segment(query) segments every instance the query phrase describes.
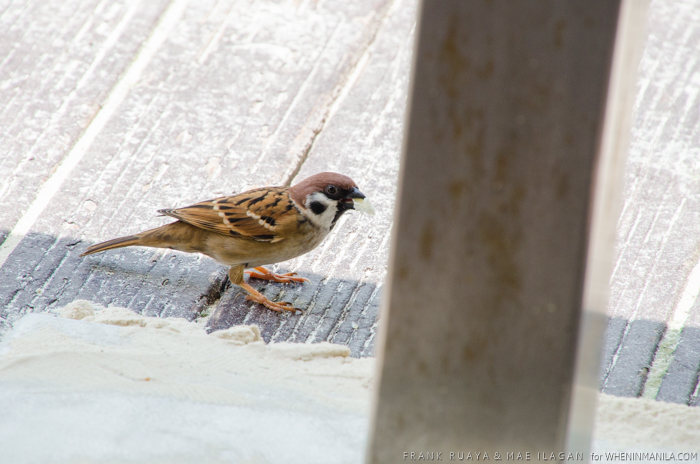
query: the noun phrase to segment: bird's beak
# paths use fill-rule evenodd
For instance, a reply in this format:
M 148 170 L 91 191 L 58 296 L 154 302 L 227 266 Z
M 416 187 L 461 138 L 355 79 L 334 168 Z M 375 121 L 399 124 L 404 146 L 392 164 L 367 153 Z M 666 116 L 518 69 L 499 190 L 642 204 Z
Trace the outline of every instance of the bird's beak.
M 356 187 L 353 187 L 353 188 L 347 196 L 346 194 L 346 198 L 352 199 L 353 198 L 357 198 L 362 199 L 366 198 L 364 194 Z
M 375 211 L 370 202 L 362 192 L 356 187 L 354 187 L 342 202 L 344 209 L 354 209 L 367 214 L 374 215 Z
M 364 199 L 365 195 L 356 187 L 353 187 L 345 197 L 339 202 L 341 207 L 345 210 L 354 209 L 354 205 L 355 203 L 354 199 Z

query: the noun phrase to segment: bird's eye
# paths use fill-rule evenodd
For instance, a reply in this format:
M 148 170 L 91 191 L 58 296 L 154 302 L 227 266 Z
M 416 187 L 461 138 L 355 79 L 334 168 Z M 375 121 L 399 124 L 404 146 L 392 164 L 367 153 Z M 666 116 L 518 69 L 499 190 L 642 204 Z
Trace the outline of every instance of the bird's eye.
M 331 195 L 335 195 L 338 191 L 337 187 L 333 185 L 329 185 L 326 189 L 326 192 Z

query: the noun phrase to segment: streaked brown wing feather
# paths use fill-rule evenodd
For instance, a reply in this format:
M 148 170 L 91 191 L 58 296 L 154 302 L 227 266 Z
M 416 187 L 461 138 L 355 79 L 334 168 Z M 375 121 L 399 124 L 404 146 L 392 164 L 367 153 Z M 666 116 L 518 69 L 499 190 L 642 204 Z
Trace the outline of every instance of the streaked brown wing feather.
M 197 227 L 221 234 L 235 236 L 245 239 L 260 241 L 276 242 L 282 240 L 296 230 L 298 220 L 302 216 L 289 197 L 288 188 L 281 187 L 277 188 L 264 188 L 248 191 L 237 195 L 212 199 L 181 208 L 169 210 L 158 210 L 163 214 L 180 220 Z

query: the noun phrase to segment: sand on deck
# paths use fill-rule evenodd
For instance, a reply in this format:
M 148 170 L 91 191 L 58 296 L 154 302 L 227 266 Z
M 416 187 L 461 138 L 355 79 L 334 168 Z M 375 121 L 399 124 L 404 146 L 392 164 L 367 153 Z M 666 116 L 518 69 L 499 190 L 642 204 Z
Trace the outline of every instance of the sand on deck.
M 0 426 L 0 457 L 3 462 L 200 462 L 256 462 L 315 463 L 333 456 L 333 462 L 363 462 L 373 387 L 374 358 L 351 358 L 347 346 L 328 344 L 264 344 L 256 326 L 239 326 L 207 335 L 203 324 L 182 319 L 143 317 L 125 308 L 102 308 L 81 299 L 60 310 L 60 316 L 31 314 L 19 321 L 0 347 L 0 409 L 4 414 Z M 600 394 L 593 452 L 628 451 L 697 452 L 700 447 L 700 408 Z

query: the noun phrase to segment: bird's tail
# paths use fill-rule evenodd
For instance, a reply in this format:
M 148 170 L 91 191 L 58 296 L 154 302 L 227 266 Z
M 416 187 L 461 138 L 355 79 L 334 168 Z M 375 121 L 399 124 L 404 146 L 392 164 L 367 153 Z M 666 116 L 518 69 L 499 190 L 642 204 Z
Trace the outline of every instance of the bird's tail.
M 111 240 L 90 246 L 85 252 L 80 255 L 81 257 L 84 256 L 112 249 L 136 245 L 141 245 L 141 238 L 137 235 L 132 235 Z

